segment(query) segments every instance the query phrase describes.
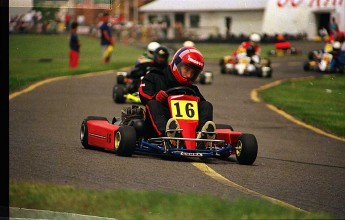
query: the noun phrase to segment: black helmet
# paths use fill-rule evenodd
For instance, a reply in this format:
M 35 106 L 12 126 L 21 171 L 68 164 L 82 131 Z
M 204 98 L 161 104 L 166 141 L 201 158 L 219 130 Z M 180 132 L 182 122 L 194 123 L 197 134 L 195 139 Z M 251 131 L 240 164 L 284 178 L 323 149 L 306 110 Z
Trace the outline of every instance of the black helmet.
M 250 57 L 254 55 L 255 55 L 255 47 L 253 46 L 249 46 L 248 48 L 247 46 L 246 52 L 248 57 Z
M 162 46 L 160 46 L 154 51 L 153 55 L 154 65 L 157 66 L 164 67 L 168 65 L 169 53 L 168 49 L 166 47 Z

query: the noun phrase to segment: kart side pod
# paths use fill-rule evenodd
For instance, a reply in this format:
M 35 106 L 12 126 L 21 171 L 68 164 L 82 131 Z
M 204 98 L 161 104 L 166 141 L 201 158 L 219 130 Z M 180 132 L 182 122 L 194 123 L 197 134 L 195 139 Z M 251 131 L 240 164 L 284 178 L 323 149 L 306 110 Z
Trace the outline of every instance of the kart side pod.
M 119 128 L 119 126 L 117 125 L 111 124 L 107 121 L 103 120 L 88 120 L 86 123 L 87 129 L 87 133 L 85 133 L 87 136 L 87 144 L 90 146 L 100 147 L 105 149 L 114 150 L 114 137 Z
M 226 144 L 236 145 L 237 141 L 239 137 L 242 133 L 241 132 L 233 131 L 232 131 L 228 129 L 216 129 L 217 135 L 217 139 L 224 140 Z

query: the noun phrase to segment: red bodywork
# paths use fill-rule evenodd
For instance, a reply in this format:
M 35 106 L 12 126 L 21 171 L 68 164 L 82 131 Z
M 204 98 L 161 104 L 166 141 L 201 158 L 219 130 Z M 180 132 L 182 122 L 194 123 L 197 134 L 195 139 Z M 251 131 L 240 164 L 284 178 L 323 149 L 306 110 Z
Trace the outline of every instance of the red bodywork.
M 117 125 L 112 124 L 107 121 L 103 120 L 89 120 L 88 122 L 87 120 L 88 132 L 88 144 L 92 146 L 100 147 L 106 149 L 114 150 L 114 136 L 116 132 L 119 128 L 119 126 Z
M 171 115 L 171 117 L 176 118 L 179 124 L 181 129 L 182 129 L 182 137 L 185 138 L 196 138 L 196 129 L 198 125 L 198 118 L 195 120 L 190 119 L 184 120 L 186 119 L 180 119 L 175 117 L 172 112 L 172 100 L 189 101 L 194 101 L 198 103 L 199 99 L 198 97 L 186 95 L 176 95 L 174 96 L 170 96 L 168 99 Z M 195 141 L 185 141 L 185 145 L 187 149 L 196 149 L 196 145 Z
M 288 42 L 278 42 L 280 43 L 276 43 L 275 46 L 276 49 L 290 49 L 291 48 L 291 44 Z
M 172 96 L 168 97 L 169 107 L 171 111 L 171 117 L 172 117 L 176 118 L 179 124 L 181 129 L 182 129 L 182 137 L 185 138 L 196 138 L 196 129 L 199 123 L 198 118 L 196 119 L 185 119 L 177 118 L 173 115 L 172 107 L 172 100 L 189 101 L 194 101 L 198 103 L 199 99 L 198 97 L 187 95 L 175 95 L 177 96 Z M 229 129 L 216 129 L 216 133 L 217 133 L 216 139 L 223 140 L 226 142 L 224 143 L 235 145 L 237 141 L 238 137 L 243 133 L 239 132 L 232 131 Z M 196 141 L 190 140 L 185 140 L 185 147 L 188 149 L 195 150 L 196 148 Z

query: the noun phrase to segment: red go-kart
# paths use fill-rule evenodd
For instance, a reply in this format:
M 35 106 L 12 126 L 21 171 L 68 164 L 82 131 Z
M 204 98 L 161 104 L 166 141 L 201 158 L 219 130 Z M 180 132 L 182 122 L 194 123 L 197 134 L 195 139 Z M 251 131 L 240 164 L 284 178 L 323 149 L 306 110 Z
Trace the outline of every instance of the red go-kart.
M 244 133 L 233 130 L 232 126 L 223 124 L 216 124 L 216 139 L 198 139 L 196 130 L 198 123 L 198 99 L 195 95 L 194 91 L 187 87 L 176 87 L 165 91 L 169 95 L 168 102 L 172 118 L 176 118 L 180 126 L 181 137 L 148 137 L 146 132 L 145 115 L 145 110 L 143 106 L 133 105 L 122 110 L 122 117 L 114 118 L 110 124 L 106 117 L 90 116 L 84 119 L 81 125 L 80 136 L 81 143 L 86 149 L 99 148 L 113 151 L 119 156 L 130 156 L 136 152 L 141 152 L 159 154 L 172 155 L 181 157 L 218 158 L 226 158 L 235 155 L 239 164 L 252 165 L 256 159 L 258 148 L 256 137 L 252 134 Z M 201 142 L 207 142 L 212 142 L 207 148 L 199 148 Z M 167 143 L 171 140 L 176 140 L 180 144 L 175 147 Z

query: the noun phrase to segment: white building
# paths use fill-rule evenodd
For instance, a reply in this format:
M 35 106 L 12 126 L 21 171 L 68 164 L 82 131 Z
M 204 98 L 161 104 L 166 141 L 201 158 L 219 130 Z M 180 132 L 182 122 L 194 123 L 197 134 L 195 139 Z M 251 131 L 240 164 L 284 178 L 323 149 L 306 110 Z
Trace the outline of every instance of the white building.
M 181 27 L 187 36 L 203 39 L 207 38 L 211 35 L 225 37 L 230 33 L 238 35 L 242 33 L 247 35 L 253 32 L 271 34 L 286 33 L 291 34 L 306 33 L 310 39 L 318 34 L 318 30 L 321 25 L 327 27 L 331 17 L 335 17 L 341 31 L 345 32 L 345 4 L 343 0 L 176 0 L 156 0 L 141 7 L 139 11 L 145 14 L 144 24 L 161 23 L 166 23 L 168 27 L 167 31 L 167 35 L 170 39 L 178 37 L 178 31 Z

